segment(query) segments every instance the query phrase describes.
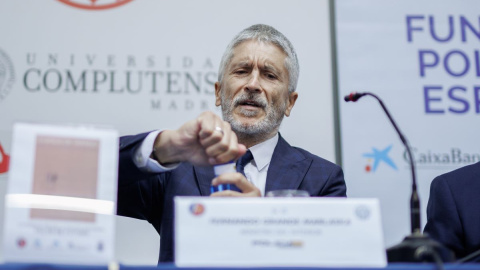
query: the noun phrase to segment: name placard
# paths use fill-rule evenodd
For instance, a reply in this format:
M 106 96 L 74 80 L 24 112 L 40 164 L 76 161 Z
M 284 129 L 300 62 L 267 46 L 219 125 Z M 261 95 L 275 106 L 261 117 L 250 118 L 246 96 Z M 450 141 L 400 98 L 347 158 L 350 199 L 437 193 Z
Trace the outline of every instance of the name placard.
M 102 129 L 84 126 L 65 126 L 19 123 L 14 126 L 12 156 L 7 193 L 5 201 L 4 246 L 4 260 L 8 262 L 24 262 L 82 264 L 106 264 L 113 260 L 115 228 L 114 217 L 116 207 L 118 150 L 118 136 L 116 131 L 109 129 Z
M 175 197 L 175 263 L 179 266 L 284 266 L 315 267 L 386 267 L 386 259 L 378 199 L 314 198 L 257 198 L 251 199 L 235 198 L 181 197 Z

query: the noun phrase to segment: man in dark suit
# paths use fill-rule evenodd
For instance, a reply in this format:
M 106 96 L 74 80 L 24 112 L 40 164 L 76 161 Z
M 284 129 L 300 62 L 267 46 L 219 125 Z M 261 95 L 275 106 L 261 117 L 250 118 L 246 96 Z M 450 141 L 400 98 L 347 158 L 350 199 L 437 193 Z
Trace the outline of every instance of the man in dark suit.
M 174 260 L 173 235 L 173 197 L 178 196 L 264 196 L 268 191 L 283 189 L 298 189 L 307 191 L 311 196 L 346 196 L 346 189 L 342 170 L 336 165 L 299 148 L 292 147 L 281 137 L 278 131 L 284 116 L 289 116 L 298 96 L 295 90 L 299 72 L 298 61 L 292 45 L 282 34 L 272 27 L 265 25 L 254 25 L 244 30 L 235 37 L 226 49 L 220 65 L 218 81 L 215 85 L 216 105 L 222 108 L 223 119 L 210 112 L 205 112 L 195 119 L 184 124 L 177 130 L 156 131 L 139 135 L 123 137 L 120 141 L 119 187 L 118 196 L 118 214 L 148 220 L 161 236 L 160 255 L 159 262 L 168 262 Z M 244 174 L 232 172 L 215 176 L 211 166 L 237 159 L 244 155 L 254 157 L 244 165 Z M 241 191 L 225 190 L 211 194 L 209 187 L 232 183 Z
M 430 195 L 427 210 L 427 223 L 424 230 L 427 233 L 434 239 L 440 242 L 452 250 L 455 254 L 457 258 L 462 258 L 476 251 L 480 250 L 480 162 L 479 162 L 439 176 L 432 181 L 430 189 Z M 480 262 L 480 255 L 473 260 Z

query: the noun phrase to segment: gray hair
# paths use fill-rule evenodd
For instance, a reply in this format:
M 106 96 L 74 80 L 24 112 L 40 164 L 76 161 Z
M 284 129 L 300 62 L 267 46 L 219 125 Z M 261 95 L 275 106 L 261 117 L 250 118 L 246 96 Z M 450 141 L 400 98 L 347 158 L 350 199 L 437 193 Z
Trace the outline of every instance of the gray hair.
M 244 42 L 253 39 L 262 42 L 271 43 L 278 46 L 280 48 L 286 53 L 285 66 L 289 74 L 289 84 L 288 89 L 290 93 L 295 91 L 299 74 L 299 66 L 297 56 L 295 50 L 289 40 L 284 35 L 274 28 L 270 26 L 262 24 L 257 24 L 249 27 L 240 32 L 230 43 L 227 47 L 222 57 L 220 64 L 218 76 L 218 81 L 222 81 L 227 66 L 230 62 L 233 56 L 233 51 L 235 47 Z

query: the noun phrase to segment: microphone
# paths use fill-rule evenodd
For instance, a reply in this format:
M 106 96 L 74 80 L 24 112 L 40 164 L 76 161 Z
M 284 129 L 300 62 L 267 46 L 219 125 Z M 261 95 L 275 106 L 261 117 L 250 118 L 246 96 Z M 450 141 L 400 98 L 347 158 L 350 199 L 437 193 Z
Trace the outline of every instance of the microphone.
M 347 102 L 351 102 L 349 101 L 355 102 L 359 99 L 367 94 L 368 93 L 361 93 L 354 92 L 350 93 L 351 94 L 345 96 L 344 99 Z
M 343 98 L 347 102 L 352 101 L 354 102 L 366 95 L 374 97 L 378 101 L 397 133 L 406 149 L 409 159 L 412 181 L 412 191 L 410 199 L 410 212 L 411 234 L 404 239 L 401 243 L 388 249 L 387 250 L 387 258 L 389 262 L 418 262 L 435 260 L 437 258 L 445 262 L 450 262 L 454 260 L 453 252 L 446 248 L 438 242 L 431 239 L 426 235 L 421 233 L 420 210 L 420 202 L 417 190 L 415 167 L 413 158 L 408 141 L 399 128 L 381 99 L 373 93 L 366 92 L 362 93 L 353 92 Z

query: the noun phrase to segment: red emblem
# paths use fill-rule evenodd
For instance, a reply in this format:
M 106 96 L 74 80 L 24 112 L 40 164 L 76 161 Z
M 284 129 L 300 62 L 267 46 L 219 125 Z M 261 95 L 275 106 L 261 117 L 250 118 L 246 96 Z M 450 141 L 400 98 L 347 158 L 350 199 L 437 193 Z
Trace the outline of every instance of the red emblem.
M 0 175 L 1 173 L 5 173 L 8 171 L 9 165 L 10 156 L 5 153 L 1 144 L 0 145 Z
M 201 204 L 197 203 L 190 205 L 190 210 L 192 214 L 197 216 L 203 214 L 203 213 L 205 209 L 205 207 Z
M 25 239 L 21 238 L 20 237 L 17 241 L 17 243 L 18 247 L 23 248 L 26 246 L 26 242 Z
M 113 8 L 126 4 L 132 1 L 133 0 L 57 0 L 59 1 L 70 6 L 82 9 L 93 10 L 101 10 Z

